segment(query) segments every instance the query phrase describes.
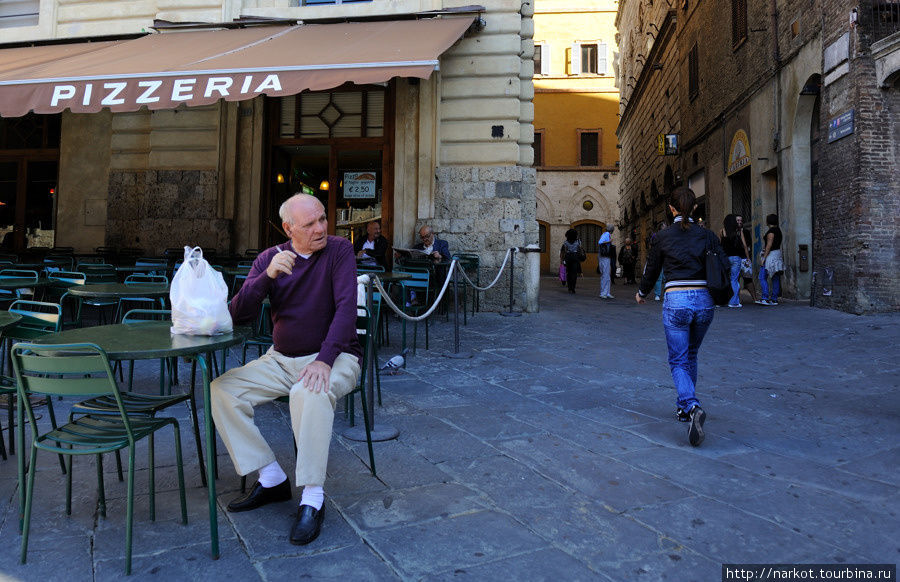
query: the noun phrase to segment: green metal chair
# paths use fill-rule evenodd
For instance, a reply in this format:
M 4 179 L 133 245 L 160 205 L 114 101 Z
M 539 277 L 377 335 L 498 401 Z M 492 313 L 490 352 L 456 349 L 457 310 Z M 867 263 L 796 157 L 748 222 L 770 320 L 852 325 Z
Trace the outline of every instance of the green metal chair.
M 167 369 L 171 380 L 177 377 L 177 367 L 175 361 L 169 362 L 160 358 L 160 395 L 156 396 L 132 392 L 134 361 L 129 361 L 129 371 L 128 390 L 119 393 L 120 399 L 129 415 L 155 417 L 157 413 L 177 404 L 188 401 L 203 486 L 207 484 L 204 458 L 202 451 L 196 402 L 193 386 L 185 394 L 163 394 Z M 70 416 L 80 414 L 118 414 L 117 402 L 107 394 L 75 404 L 71 409 Z M 122 323 L 138 325 L 152 321 L 171 320 L 171 310 L 148 310 L 136 309 L 125 314 Z M 117 464 L 120 480 L 122 480 L 121 464 L 117 456 Z
M 458 259 L 458 268 L 463 269 L 469 276 L 476 286 L 481 286 L 480 277 L 480 255 L 472 253 L 458 253 L 453 255 L 453 258 Z M 480 291 L 473 289 L 472 315 L 474 316 L 475 312 L 480 310 Z M 463 280 L 462 284 L 467 284 Z
M 33 279 L 36 284 L 38 277 L 38 271 L 27 269 L 5 268 L 0 271 L 0 279 L 8 278 L 19 279 Z M 24 296 L 34 296 L 34 289 L 24 284 L 23 287 L 13 290 L 0 290 L 0 302 L 4 301 L 12 301 L 20 299 Z
M 431 272 L 427 269 L 403 266 L 396 268 L 397 271 L 410 274 L 411 278 L 400 282 L 402 292 L 401 303 L 404 312 L 413 316 L 417 316 L 429 309 L 430 280 Z M 402 349 L 406 348 L 407 328 L 405 318 L 402 325 Z M 429 349 L 429 321 L 425 320 L 425 350 Z M 416 353 L 417 331 L 418 322 L 414 322 L 413 353 Z
M 81 272 L 85 274 L 87 284 L 101 283 L 116 283 L 118 280 L 118 273 L 113 265 L 100 263 L 95 264 L 87 263 L 81 263 L 76 267 L 76 271 Z M 98 312 L 98 320 L 100 324 L 105 323 L 105 313 L 108 308 L 113 312 L 113 321 L 116 315 L 115 311 L 118 307 L 118 299 L 96 298 L 86 298 L 80 300 L 76 319 L 79 326 L 82 324 L 82 311 L 85 306 L 97 308 Z
M 140 309 L 165 309 L 165 297 L 123 297 L 118 300 L 116 316 L 116 322 L 129 310 L 128 307 Z M 167 276 L 163 275 L 133 274 L 126 277 L 124 283 L 127 285 L 158 286 L 162 288 L 167 288 L 169 284 L 169 280 Z
M 48 279 L 55 282 L 62 284 L 60 287 L 66 287 L 81 286 L 86 284 L 87 277 L 84 273 L 72 271 L 53 271 L 47 273 Z M 69 297 L 68 292 L 57 288 L 56 292 L 51 294 L 55 301 L 60 304 L 63 310 L 63 315 L 65 315 L 65 299 Z M 69 322 L 77 325 L 77 312 L 81 302 L 73 296 L 75 302 L 72 315 L 73 319 Z M 64 318 L 62 326 L 65 329 L 66 322 Z
M 19 408 L 19 454 L 18 472 L 20 489 L 24 489 L 24 504 L 20 563 L 26 563 L 38 449 L 67 456 L 66 513 L 71 516 L 72 472 L 72 458 L 77 455 L 97 455 L 96 467 L 98 482 L 98 499 L 101 517 L 106 517 L 106 500 L 103 479 L 102 454 L 127 449 L 129 454 L 126 507 L 125 573 L 130 575 L 132 564 L 132 537 L 134 513 L 134 482 L 136 442 L 147 437 L 149 446 L 149 505 L 150 519 L 155 522 L 155 476 L 154 433 L 169 424 L 173 427 L 182 524 L 187 524 L 187 516 L 180 435 L 177 421 L 172 418 L 137 417 L 129 414 L 120 395 L 106 353 L 97 346 L 89 344 L 43 345 L 19 343 L 14 346 L 11 353 L 20 402 L 25 404 Z M 32 394 L 67 396 L 84 396 L 93 395 L 108 398 L 115 403 L 116 414 L 88 415 L 72 420 L 65 425 L 41 434 L 28 396 Z M 26 482 L 26 465 L 24 461 L 24 433 L 23 410 L 27 417 L 32 435 Z

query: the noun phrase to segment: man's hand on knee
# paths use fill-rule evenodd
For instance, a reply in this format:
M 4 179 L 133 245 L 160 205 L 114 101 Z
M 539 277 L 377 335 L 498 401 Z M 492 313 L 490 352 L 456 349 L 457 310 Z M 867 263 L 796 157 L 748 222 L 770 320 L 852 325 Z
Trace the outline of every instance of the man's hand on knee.
M 327 392 L 329 387 L 331 367 L 323 362 L 316 360 L 304 367 L 299 376 L 298 381 L 302 383 L 309 391 L 317 393 L 322 392 Z

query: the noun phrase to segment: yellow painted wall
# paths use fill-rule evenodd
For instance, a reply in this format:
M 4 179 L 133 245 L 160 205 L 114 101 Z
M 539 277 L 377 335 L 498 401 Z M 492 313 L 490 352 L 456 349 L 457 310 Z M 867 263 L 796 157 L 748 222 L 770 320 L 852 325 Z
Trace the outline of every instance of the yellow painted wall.
M 614 168 L 618 158 L 615 131 L 618 121 L 619 95 L 615 83 L 614 59 L 617 50 L 615 20 L 617 4 L 614 0 L 570 1 L 538 0 L 535 5 L 534 24 L 534 44 L 549 48 L 550 74 L 544 75 L 535 70 L 534 125 L 536 131 L 543 130 L 544 167 L 569 167 L 578 165 L 579 129 L 591 130 L 600 129 L 602 134 L 600 158 L 601 168 Z M 570 75 L 571 45 L 578 43 L 606 43 L 607 70 L 605 75 Z
M 534 100 L 535 108 L 535 130 L 542 131 L 544 155 L 543 165 L 547 167 L 565 167 L 577 165 L 580 144 L 577 130 L 601 130 L 600 167 L 608 169 L 615 168 L 615 163 L 618 159 L 617 139 L 615 132 L 618 116 L 618 94 L 604 93 L 537 93 Z

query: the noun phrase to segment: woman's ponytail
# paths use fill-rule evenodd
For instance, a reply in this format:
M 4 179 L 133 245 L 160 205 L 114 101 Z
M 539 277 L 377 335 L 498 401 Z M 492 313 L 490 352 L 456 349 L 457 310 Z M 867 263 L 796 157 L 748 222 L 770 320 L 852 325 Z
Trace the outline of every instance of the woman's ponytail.
M 671 204 L 682 218 L 680 227 L 684 232 L 690 228 L 690 216 L 694 209 L 696 203 L 696 199 L 695 195 L 691 189 L 684 186 L 680 186 L 673 191 L 671 195 Z

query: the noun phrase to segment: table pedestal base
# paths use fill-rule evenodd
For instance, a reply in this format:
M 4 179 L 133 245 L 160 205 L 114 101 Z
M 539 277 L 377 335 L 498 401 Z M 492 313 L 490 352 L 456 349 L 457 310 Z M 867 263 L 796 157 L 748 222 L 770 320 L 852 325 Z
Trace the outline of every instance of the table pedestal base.
M 388 425 L 380 424 L 371 428 L 371 432 L 372 442 L 378 442 L 396 439 L 399 435 L 399 431 L 395 428 Z M 341 435 L 348 439 L 359 442 L 367 442 L 366 433 L 364 425 L 358 424 L 357 426 L 351 427 L 345 430 Z

